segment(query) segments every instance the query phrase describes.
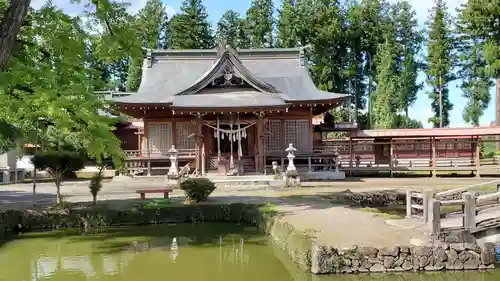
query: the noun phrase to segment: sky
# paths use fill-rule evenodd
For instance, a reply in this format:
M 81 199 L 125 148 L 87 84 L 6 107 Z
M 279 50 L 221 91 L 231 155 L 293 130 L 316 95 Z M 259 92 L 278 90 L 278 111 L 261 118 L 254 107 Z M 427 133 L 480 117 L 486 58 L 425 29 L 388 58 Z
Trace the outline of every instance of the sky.
M 212 27 L 221 17 L 226 10 L 232 9 L 244 15 L 252 0 L 202 0 L 207 9 Z M 451 113 L 451 127 L 471 127 L 463 121 L 462 114 L 466 101 L 461 95 L 461 91 L 458 87 L 459 81 L 449 84 L 449 95 L 454 108 Z M 433 115 L 430 107 L 430 101 L 427 97 L 425 88 L 418 93 L 418 98 L 414 105 L 409 110 L 410 117 L 422 121 L 425 127 L 432 127 L 426 120 Z M 433 0 L 409 0 L 416 12 L 419 23 L 423 28 L 428 15 L 428 11 L 433 6 Z M 495 119 L 495 111 L 494 104 L 495 100 L 494 87 L 490 90 L 492 98 L 489 106 L 480 120 L 480 124 L 487 126 Z M 53 3 L 67 12 L 74 15 L 81 14 L 83 9 L 81 5 L 75 4 L 70 4 L 70 0 L 52 0 Z M 179 11 L 182 0 L 162 0 L 166 6 L 167 14 L 172 15 Z M 447 0 L 449 11 L 452 15 L 456 14 L 455 9 L 468 0 Z M 134 13 L 141 9 L 147 0 L 129 0 L 132 4 L 129 8 L 130 12 Z M 32 6 L 37 8 L 44 4 L 47 0 L 32 0 Z M 279 8 L 281 4 L 281 0 L 273 0 L 275 8 Z M 421 73 L 418 78 L 420 82 L 425 81 L 425 76 Z M 394 2 L 399 0 L 388 0 Z

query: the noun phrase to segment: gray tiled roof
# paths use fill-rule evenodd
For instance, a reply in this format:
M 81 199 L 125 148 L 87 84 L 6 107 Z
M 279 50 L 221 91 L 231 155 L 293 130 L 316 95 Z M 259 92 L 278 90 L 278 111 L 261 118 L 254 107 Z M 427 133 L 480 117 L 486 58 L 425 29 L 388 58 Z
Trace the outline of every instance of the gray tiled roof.
M 317 101 L 337 99 L 343 99 L 349 95 L 319 91 L 315 86 L 306 67 L 301 62 L 299 49 L 265 49 L 239 50 L 237 55 L 227 49 L 220 57 L 215 50 L 177 50 L 155 51 L 144 61 L 142 81 L 138 92 L 122 97 L 112 98 L 118 103 L 153 104 L 169 103 L 176 107 L 200 107 L 204 108 L 215 107 L 233 107 L 274 106 L 284 105 L 290 101 Z M 250 91 L 237 88 L 226 88 L 219 93 L 203 91 L 204 86 L 215 77 L 208 77 L 225 64 L 232 64 L 239 72 L 244 80 L 254 88 Z

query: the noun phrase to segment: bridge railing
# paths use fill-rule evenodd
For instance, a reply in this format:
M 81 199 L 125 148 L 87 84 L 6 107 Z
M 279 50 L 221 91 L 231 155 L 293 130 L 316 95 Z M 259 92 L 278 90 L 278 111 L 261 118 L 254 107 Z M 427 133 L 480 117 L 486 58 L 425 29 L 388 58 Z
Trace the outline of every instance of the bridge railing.
M 489 194 L 495 191 L 480 191 L 485 186 L 494 185 L 498 186 L 496 191 L 500 191 L 500 180 L 492 180 L 494 181 L 485 182 L 478 184 L 437 192 L 434 190 L 425 190 L 423 191 L 407 190 L 406 197 L 406 218 L 417 218 L 422 219 L 428 223 L 430 206 L 429 205 L 432 199 L 442 202 L 442 206 L 451 206 L 459 204 L 463 198 L 463 194 L 467 192 L 472 192 L 476 195 L 481 195 L 477 193 L 485 193 Z
M 431 233 L 435 234 L 455 230 L 467 230 L 473 233 L 494 227 L 500 226 L 500 198 L 500 184 L 497 187 L 497 192 L 481 195 L 475 194 L 472 192 L 466 192 L 462 193 L 462 199 L 447 200 L 431 199 L 428 208 L 428 218 L 427 222 Z M 457 225 L 453 225 L 453 221 L 448 225 L 443 224 L 443 219 L 448 217 L 442 215 L 441 208 L 443 206 L 450 206 L 455 205 L 461 206 L 461 211 L 452 217 L 461 217 L 461 224 Z

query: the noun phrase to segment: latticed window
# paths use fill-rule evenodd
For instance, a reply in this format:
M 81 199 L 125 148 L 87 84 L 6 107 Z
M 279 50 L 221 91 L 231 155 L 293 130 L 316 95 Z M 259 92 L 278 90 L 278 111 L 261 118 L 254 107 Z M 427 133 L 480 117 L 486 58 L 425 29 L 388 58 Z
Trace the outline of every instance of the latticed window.
M 309 126 L 309 120 L 305 119 L 306 120 L 285 120 L 285 136 L 286 144 L 292 143 L 294 147 L 301 151 L 307 151 L 311 150 L 310 144 L 310 140 L 309 135 L 310 137 Z
M 195 138 L 188 138 L 189 135 L 195 132 L 195 125 L 194 125 L 190 122 L 178 122 L 180 123 L 176 123 L 176 148 L 179 149 L 194 149 L 195 147 Z
M 161 153 L 166 155 L 168 150 L 171 148 L 172 142 L 172 128 L 170 123 L 148 123 L 148 143 L 151 153 L 157 153 L 155 154 Z
M 281 120 L 269 120 L 266 124 L 265 130 L 269 132 L 268 136 L 265 140 L 265 144 L 268 151 L 279 151 L 282 149 L 281 144 L 281 135 L 282 131 Z

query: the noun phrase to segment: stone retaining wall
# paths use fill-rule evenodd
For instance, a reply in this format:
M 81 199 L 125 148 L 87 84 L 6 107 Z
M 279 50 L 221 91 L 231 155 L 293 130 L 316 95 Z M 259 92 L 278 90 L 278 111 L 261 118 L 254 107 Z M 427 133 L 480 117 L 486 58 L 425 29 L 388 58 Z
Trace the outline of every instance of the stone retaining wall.
M 315 274 L 338 273 L 401 272 L 408 271 L 430 271 L 453 270 L 477 270 L 494 268 L 495 258 L 495 247 L 493 243 L 486 243 L 483 249 L 475 244 L 469 243 L 455 243 L 451 244 L 443 243 L 437 243 L 439 245 L 411 247 L 402 246 L 386 247 L 378 249 L 373 247 L 355 247 L 342 251 L 333 248 L 328 246 L 313 246 L 311 257 L 311 272 Z

